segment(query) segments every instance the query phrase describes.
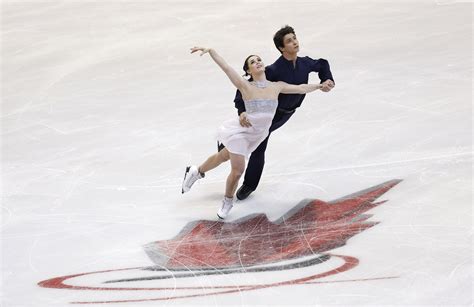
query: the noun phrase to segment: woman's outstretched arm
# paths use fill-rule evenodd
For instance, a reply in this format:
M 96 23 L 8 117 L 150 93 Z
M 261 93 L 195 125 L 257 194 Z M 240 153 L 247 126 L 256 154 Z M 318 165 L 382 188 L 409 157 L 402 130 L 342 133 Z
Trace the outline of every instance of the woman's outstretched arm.
M 280 93 L 287 94 L 304 94 L 315 91 L 322 88 L 322 84 L 303 84 L 297 85 L 289 84 L 285 82 L 281 81 L 277 82 L 280 87 Z
M 225 61 L 213 48 L 196 47 L 191 48 L 191 53 L 198 52 L 196 51 L 201 51 L 201 56 L 206 53 L 209 53 L 212 58 L 218 65 L 226 74 L 235 87 L 242 91 L 244 89 L 249 85 L 247 81 L 241 76 L 229 65 Z

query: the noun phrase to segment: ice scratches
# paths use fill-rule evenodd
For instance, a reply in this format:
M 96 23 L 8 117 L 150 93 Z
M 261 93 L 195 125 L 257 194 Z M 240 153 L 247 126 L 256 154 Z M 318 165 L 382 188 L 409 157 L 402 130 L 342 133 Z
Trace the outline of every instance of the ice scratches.
M 37 268 L 33 265 L 33 259 L 32 259 L 34 254 L 35 254 L 34 250 L 39 240 L 39 239 L 36 238 L 32 245 L 30 247 L 28 254 L 28 262 L 30 269 L 34 272 L 39 272 Z
M 6 227 L 9 223 L 11 219 L 12 215 L 12 214 L 11 210 L 7 207 L 5 206 L 1 206 L 2 210 L 1 222 L 1 226 L 0 229 L 2 229 Z
M 196 260 L 189 257 L 185 254 L 181 254 L 175 251 L 177 248 L 184 239 L 178 242 L 178 244 L 172 252 L 179 257 L 174 260 L 180 268 L 179 270 L 167 267 L 163 265 L 159 265 L 152 267 L 143 268 L 143 270 L 160 271 L 167 271 L 172 274 L 162 278 L 152 278 L 154 277 L 143 279 L 138 278 L 132 279 L 125 279 L 107 281 L 103 283 L 107 283 L 147 280 L 166 279 L 173 278 L 176 286 L 176 279 L 184 277 L 196 277 L 202 275 L 211 275 L 209 274 L 203 274 L 195 273 L 197 269 L 189 267 L 182 261 L 178 258 L 184 259 L 189 258 L 195 261 Z M 152 261 L 156 263 L 168 263 L 170 257 L 164 253 L 162 253 L 154 247 L 154 243 L 151 243 L 144 246 L 145 251 Z M 209 270 L 213 270 L 215 272 L 219 272 L 220 268 L 214 267 L 212 264 L 205 261 L 199 261 L 199 265 Z M 180 233 L 177 237 L 187 234 L 198 222 L 190 222 Z M 180 271 L 191 272 L 184 276 L 175 274 Z M 239 284 L 238 286 L 233 279 L 229 279 L 230 282 L 235 284 L 236 287 L 240 290 Z M 202 283 L 201 279 L 199 279 L 202 289 L 207 288 Z M 219 273 L 223 275 L 227 274 Z
M 105 283 L 131 282 L 135 281 L 156 280 L 193 277 L 199 276 L 224 274 L 247 273 L 259 272 L 276 271 L 295 269 L 307 267 L 324 262 L 330 259 L 330 255 L 324 254 L 326 255 L 316 255 L 316 256 L 304 261 L 295 261 L 287 263 L 269 265 L 267 266 L 259 266 L 243 267 L 237 266 L 229 268 L 230 267 L 221 267 L 217 268 L 213 267 L 203 268 L 182 268 L 170 269 L 162 267 L 152 267 L 144 268 L 144 270 L 161 272 L 162 271 L 166 271 L 170 273 L 169 275 L 163 274 L 164 275 L 134 278 L 113 280 L 106 281 Z M 179 274 L 176 272 L 184 272 Z M 192 273 L 185 273 L 190 272 Z
M 468 0 L 436 0 L 436 4 L 441 6 L 442 5 L 450 5 L 459 3 L 463 3 L 467 4 L 471 2 Z
M 457 157 L 471 157 L 472 159 L 473 152 L 459 152 L 457 153 L 450 153 L 432 156 L 426 156 L 417 158 L 407 159 L 394 160 L 383 162 L 373 163 L 354 165 L 349 165 L 329 168 L 323 169 L 314 169 L 290 172 L 281 173 L 277 173 L 266 175 L 266 177 L 278 177 L 311 173 L 315 173 L 335 171 L 344 170 L 351 170 L 355 169 L 375 167 L 395 165 L 403 164 L 407 163 L 424 161 L 439 160 L 449 159 Z

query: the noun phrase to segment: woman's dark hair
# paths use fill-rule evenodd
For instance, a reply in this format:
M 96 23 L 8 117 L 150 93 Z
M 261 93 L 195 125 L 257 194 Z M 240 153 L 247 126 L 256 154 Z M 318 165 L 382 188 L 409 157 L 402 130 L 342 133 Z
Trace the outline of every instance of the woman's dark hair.
M 296 35 L 293 28 L 290 26 L 286 25 L 286 26 L 281 28 L 281 29 L 276 32 L 273 38 L 274 43 L 279 52 L 281 53 L 283 52 L 279 49 L 284 47 L 284 42 L 283 40 L 285 35 L 290 34 L 294 34 Z
M 245 76 L 250 76 L 250 74 L 248 74 L 247 70 L 249 69 L 248 60 L 252 57 L 257 55 L 249 55 L 245 60 L 243 67 L 243 69 L 245 73 L 244 77 Z M 249 81 L 252 81 L 252 77 L 250 77 Z

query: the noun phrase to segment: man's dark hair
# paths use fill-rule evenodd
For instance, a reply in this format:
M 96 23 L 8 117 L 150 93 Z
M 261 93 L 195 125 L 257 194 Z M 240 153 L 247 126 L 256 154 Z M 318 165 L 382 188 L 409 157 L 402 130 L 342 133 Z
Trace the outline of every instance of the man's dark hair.
M 279 52 L 281 53 L 283 52 L 279 49 L 284 47 L 284 42 L 283 40 L 285 35 L 290 34 L 294 34 L 296 35 L 293 28 L 291 26 L 287 25 L 286 26 L 281 28 L 281 29 L 276 32 L 273 38 L 274 43 Z

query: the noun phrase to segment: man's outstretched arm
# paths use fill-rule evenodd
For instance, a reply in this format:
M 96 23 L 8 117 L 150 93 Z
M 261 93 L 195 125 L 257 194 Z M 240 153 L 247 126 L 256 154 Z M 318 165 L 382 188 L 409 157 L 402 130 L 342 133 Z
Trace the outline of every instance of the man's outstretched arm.
M 323 59 L 320 59 L 316 60 L 312 60 L 313 62 L 313 71 L 318 73 L 318 77 L 319 77 L 323 86 L 321 90 L 325 92 L 328 92 L 334 88 L 335 84 L 334 79 L 331 72 L 329 63 L 327 60 Z
M 238 115 L 242 114 L 241 113 L 246 111 L 244 102 L 242 98 L 241 92 L 238 90 L 237 89 L 236 94 L 234 100 L 235 107 L 238 111 Z

